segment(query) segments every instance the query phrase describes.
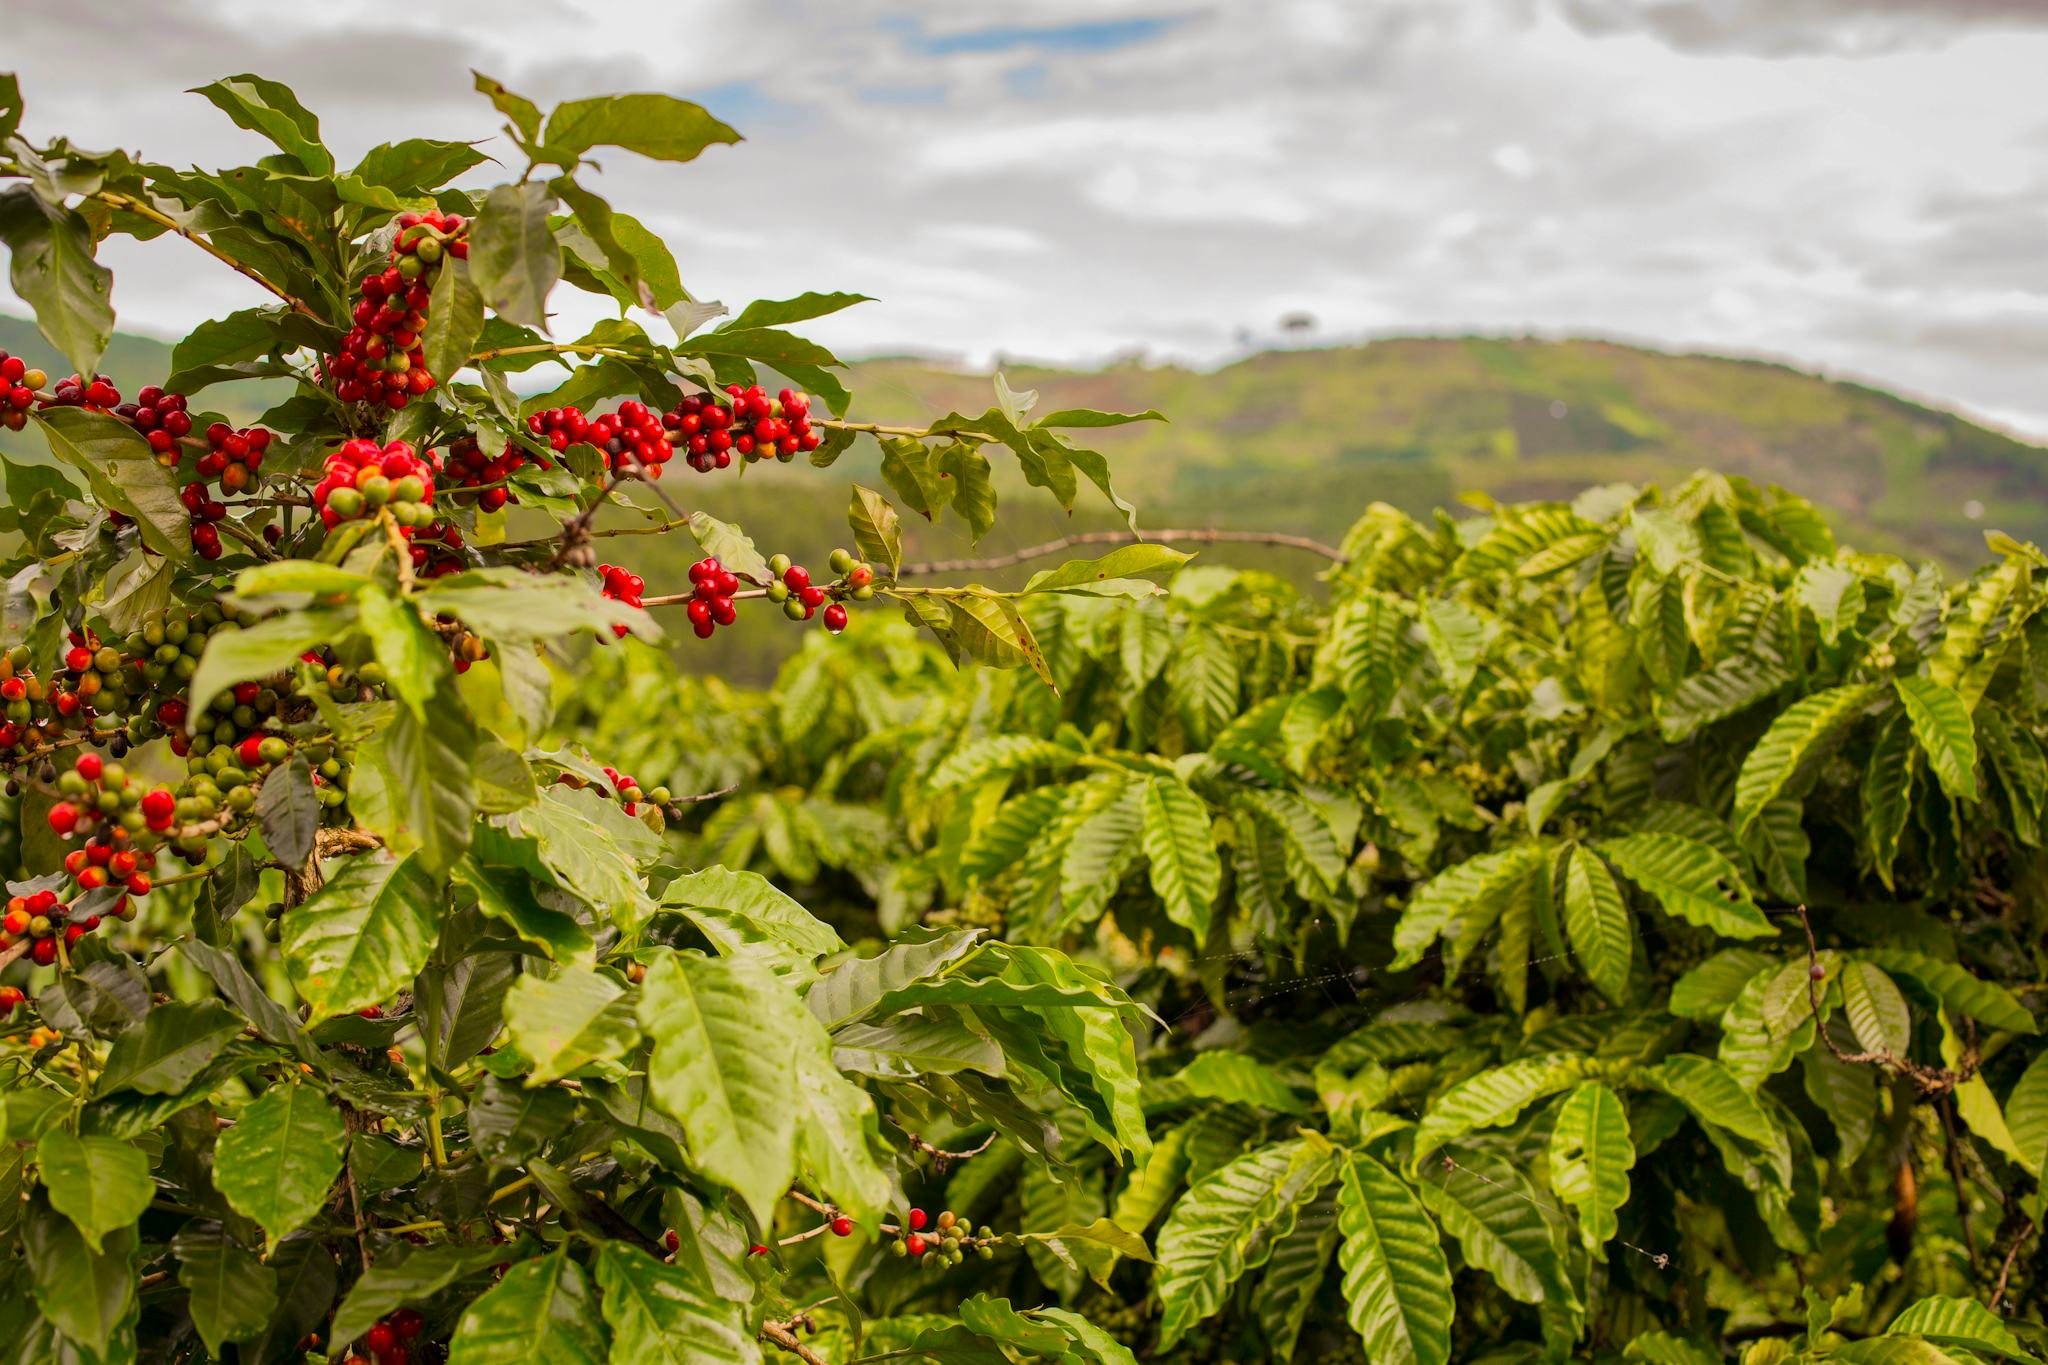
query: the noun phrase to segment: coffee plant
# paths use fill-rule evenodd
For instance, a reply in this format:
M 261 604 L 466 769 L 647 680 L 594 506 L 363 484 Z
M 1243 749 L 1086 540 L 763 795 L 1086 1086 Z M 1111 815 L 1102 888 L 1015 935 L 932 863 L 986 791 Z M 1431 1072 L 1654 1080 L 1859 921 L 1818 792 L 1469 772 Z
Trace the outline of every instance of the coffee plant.
M 877 622 L 830 649 L 809 644 L 759 697 L 676 676 L 649 651 L 611 653 L 567 708 L 643 771 L 730 792 L 681 822 L 688 859 L 756 869 L 866 934 L 987 931 L 1100 963 L 1146 1011 L 1139 1047 L 1149 1153 L 1121 1165 L 1079 1149 L 1058 1180 L 1000 1149 L 950 1174 L 948 1203 L 994 1225 L 1043 1230 L 1102 1215 L 1150 1243 L 1154 1264 L 1094 1247 L 1071 1263 L 1037 1252 L 994 1285 L 1011 1302 L 1061 1302 L 1163 1361 L 1374 1360 L 1951 1361 L 2042 1358 L 2041 1170 L 2048 1151 L 2041 803 L 2048 788 L 2048 558 L 1994 534 L 1994 562 L 1968 577 L 1838 546 L 1812 506 L 1782 493 L 1707 474 L 1669 492 L 1625 487 L 1428 522 L 1376 505 L 1324 557 L 1323 593 L 1263 574 L 1189 565 L 1158 600 L 1043 599 L 1025 613 L 1058 691 L 987 671 L 956 675 L 902 627 Z M 635 732 L 632 710 L 688 715 L 678 731 Z
M 699 637 L 770 604 L 835 636 L 864 602 L 892 602 L 957 660 L 1047 669 L 1021 608 L 1038 595 L 1156 595 L 1139 573 L 1179 558 L 1159 546 L 1066 565 L 1020 593 L 899 583 L 902 530 L 887 496 L 855 489 L 851 537 L 816 573 L 669 493 L 664 473 L 839 457 L 857 437 L 885 442 L 884 478 L 922 516 L 950 507 L 978 536 L 994 523 L 993 452 L 1070 508 L 1084 477 L 1128 516 L 1102 457 L 1060 434 L 1139 418 L 1077 410 L 1029 418 L 1027 395 L 911 429 L 851 423 L 833 354 L 786 329 L 860 300 L 819 293 L 728 310 L 688 295 L 661 240 L 582 183 L 599 147 L 679 163 L 738 136 L 695 105 L 653 94 L 537 106 L 485 78 L 518 179 L 472 188 L 489 158 L 473 144 L 413 137 L 342 168 L 288 88 L 240 75 L 196 92 L 275 148 L 253 164 L 208 172 L 25 138 L 18 82 L 0 76 L 0 222 L 14 286 L 72 376 L 0 353 L 5 427 L 45 438 L 48 459 L 9 456 L 0 526 L 0 767 L 6 774 L 6 915 L 1 929 L 0 1352 L 15 1360 L 755 1361 L 837 1330 L 859 1340 L 865 1313 L 945 1295 L 959 1312 L 893 1330 L 904 1348 L 974 1359 L 1130 1360 L 1112 1336 L 1073 1311 L 934 1287 L 1009 1261 L 1148 1255 L 1143 1239 L 1098 1216 L 1044 1230 L 966 1221 L 933 1173 L 970 1149 L 1060 1171 L 1089 1143 L 1119 1164 L 1148 1149 L 1134 1051 L 1143 1009 L 1098 968 L 1052 948 L 939 927 L 859 950 L 755 871 L 687 861 L 669 830 L 701 793 L 638 781 L 553 711 L 588 661 L 663 637 L 653 612 L 676 606 Z M 177 345 L 167 381 L 132 391 L 97 370 L 115 321 L 101 243 L 118 234 L 237 272 L 273 301 L 200 323 Z M 648 584 L 625 547 L 600 567 L 598 539 L 675 532 L 703 548 L 685 583 Z M 577 340 L 552 339 L 548 301 L 565 284 L 617 310 Z M 290 393 L 250 422 L 227 415 L 253 378 Z

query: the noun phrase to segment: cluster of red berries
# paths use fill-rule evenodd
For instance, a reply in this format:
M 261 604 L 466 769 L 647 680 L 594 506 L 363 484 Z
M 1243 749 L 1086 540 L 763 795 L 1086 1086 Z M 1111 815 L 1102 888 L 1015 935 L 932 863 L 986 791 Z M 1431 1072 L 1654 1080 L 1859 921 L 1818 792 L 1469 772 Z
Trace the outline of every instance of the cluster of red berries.
M 88 931 L 86 918 L 74 923 L 69 922 L 70 907 L 59 900 L 55 891 L 46 887 L 9 898 L 4 916 L 0 918 L 0 947 L 12 947 L 25 940 L 29 945 L 29 956 L 37 966 L 48 966 L 57 960 L 58 936 L 62 932 L 67 947 Z M 98 928 L 98 917 L 89 917 L 92 928 Z
M 419 1336 L 424 1327 L 424 1318 L 414 1309 L 402 1308 L 373 1324 L 361 1339 L 361 1349 L 346 1358 L 344 1365 L 395 1365 L 412 1365 L 411 1349 L 407 1344 Z
M 463 554 L 464 540 L 458 527 L 446 520 L 436 519 L 410 533 L 410 552 L 415 572 L 421 577 L 434 578 L 460 572 L 466 567 Z
M 17 432 L 25 427 L 28 411 L 34 402 L 36 392 L 48 379 L 43 371 L 31 368 L 20 358 L 0 349 L 0 427 Z
M 180 394 L 167 392 L 153 384 L 139 390 L 134 402 L 116 405 L 114 414 L 125 419 L 144 435 L 159 464 L 166 468 L 175 468 L 180 461 L 179 442 L 192 431 L 192 422 L 186 397 Z M 265 444 L 270 439 L 265 432 Z
M 101 641 L 97 634 L 89 630 L 80 629 L 67 632 L 67 649 L 62 659 L 63 670 L 71 675 L 59 689 L 60 696 L 68 690 L 84 702 L 117 701 L 126 690 L 130 679 L 123 666 L 123 656 L 118 649 Z
M 80 755 L 72 770 L 58 778 L 59 791 L 65 798 L 53 805 L 47 817 L 51 828 L 61 839 L 89 833 L 102 822 L 125 835 L 144 830 L 159 834 L 168 831 L 175 820 L 175 799 L 169 789 L 157 786 L 141 791 L 118 764 L 106 764 L 97 752 Z
M 621 601 L 631 606 L 641 607 L 645 584 L 642 578 L 619 566 L 604 564 L 599 566 L 602 581 L 601 594 L 604 599 Z M 627 626 L 616 624 L 611 627 L 616 637 L 623 638 L 629 633 Z M 694 566 L 691 572 L 694 576 L 697 571 Z
M 88 381 L 75 373 L 57 382 L 50 399 L 44 401 L 43 407 L 71 406 L 103 411 L 114 409 L 121 403 L 121 396 L 117 388 L 102 375 L 96 374 Z
M 197 461 L 196 473 L 202 480 L 217 480 L 225 492 L 234 493 L 246 491 L 252 484 L 273 437 L 271 432 L 260 427 L 237 430 L 219 421 L 209 424 L 206 434 L 210 450 Z
M 225 504 L 211 497 L 205 482 L 195 480 L 185 485 L 180 492 L 181 502 L 192 517 L 191 540 L 195 552 L 202 559 L 211 561 L 219 558 L 223 549 L 218 524 L 226 518 L 228 510 Z
M 510 443 L 496 458 L 485 455 L 474 434 L 469 434 L 452 441 L 440 466 L 444 485 L 451 495 L 484 485 L 502 484 L 513 472 L 532 462 L 544 469 L 552 467 L 548 460 Z M 495 511 L 518 499 L 506 487 L 483 487 L 475 496 L 477 508 L 485 512 Z
M 737 619 L 733 596 L 740 589 L 740 580 L 712 556 L 693 564 L 688 571 L 693 587 L 693 596 L 685 608 L 693 630 L 699 639 L 709 638 L 718 626 L 729 626 Z
M 648 478 L 657 478 L 673 452 L 663 430 L 663 420 L 637 399 L 623 402 L 616 412 L 592 417 L 573 406 L 542 411 L 528 417 L 528 431 L 560 452 L 578 443 L 592 445 L 605 455 L 613 472 L 642 469 Z
M 647 801 L 659 806 L 666 806 L 673 797 L 667 787 L 643 789 L 634 777 L 626 775 L 607 765 L 603 770 L 610 782 L 612 794 L 621 802 L 624 813 L 636 817 L 639 813 L 639 803 Z
M 685 449 L 687 462 L 700 473 L 729 467 L 734 452 L 750 462 L 765 459 L 791 460 L 800 451 L 812 451 L 822 443 L 809 418 L 809 397 L 786 387 L 772 400 L 761 385 L 747 386 L 733 385 L 725 387 L 730 406 L 720 404 L 712 395 L 691 395 L 662 417 L 662 424 Z
M 81 630 L 69 631 L 63 671 L 72 675 L 44 681 L 30 669 L 31 655 L 26 645 L 16 645 L 0 658 L 0 752 L 55 738 L 54 732 L 92 721 L 100 708 L 117 709 L 125 702 L 129 680 L 118 651 L 101 645 L 96 636 Z
M 395 521 L 406 533 L 433 523 L 434 471 L 407 442 L 393 441 L 381 447 L 373 440 L 358 438 L 347 441 L 325 460 L 325 475 L 313 490 L 314 504 L 329 531 L 342 522 L 358 519 L 388 506 Z
M 831 590 L 813 583 L 805 566 L 792 563 L 787 555 L 777 554 L 770 559 L 769 566 L 774 578 L 768 586 L 767 597 L 782 604 L 785 617 L 795 621 L 809 620 L 823 606 L 823 625 L 835 636 L 845 629 L 850 618 L 843 603 L 831 599 L 842 584 Z M 873 571 L 867 564 L 857 562 L 845 549 L 834 549 L 829 560 L 833 571 L 842 576 L 844 594 L 863 600 L 873 596 Z
M 466 219 L 432 210 L 422 213 L 403 213 L 397 218 L 398 236 L 390 253 L 390 264 L 362 280 L 351 329 L 340 353 L 329 358 L 328 371 L 338 398 L 345 402 L 378 402 L 397 410 L 434 387 L 437 381 L 426 369 L 421 344 L 434 278 L 444 257 L 467 258 Z

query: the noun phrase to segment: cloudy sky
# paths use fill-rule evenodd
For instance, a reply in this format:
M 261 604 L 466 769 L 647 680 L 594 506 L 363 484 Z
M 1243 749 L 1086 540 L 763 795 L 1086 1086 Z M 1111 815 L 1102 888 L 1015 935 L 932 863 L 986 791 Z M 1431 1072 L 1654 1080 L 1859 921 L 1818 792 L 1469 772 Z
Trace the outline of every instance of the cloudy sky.
M 848 353 L 914 349 L 980 360 L 1002 353 L 1085 363 L 1130 350 L 1211 365 L 1265 342 L 1283 313 L 1310 312 L 1323 339 L 1450 331 L 1598 335 L 1772 357 L 1883 383 L 2048 438 L 2048 3 L 2043 0 L 1019 0 L 912 4 L 893 0 L 500 0 L 413 6 L 85 0 L 9 7 L 0 62 L 20 72 L 33 138 L 63 132 L 85 146 L 124 144 L 171 163 L 254 158 L 261 146 L 183 88 L 246 69 L 293 84 L 344 157 L 403 135 L 494 137 L 497 117 L 468 87 L 473 66 L 540 100 L 655 89 L 699 100 L 748 136 L 682 169 L 609 156 L 603 191 L 669 236 L 694 291 L 730 302 L 813 289 L 856 289 L 879 299 L 814 329 Z M 242 282 L 168 243 L 110 246 L 123 325 L 169 333 L 198 315 L 251 302 Z

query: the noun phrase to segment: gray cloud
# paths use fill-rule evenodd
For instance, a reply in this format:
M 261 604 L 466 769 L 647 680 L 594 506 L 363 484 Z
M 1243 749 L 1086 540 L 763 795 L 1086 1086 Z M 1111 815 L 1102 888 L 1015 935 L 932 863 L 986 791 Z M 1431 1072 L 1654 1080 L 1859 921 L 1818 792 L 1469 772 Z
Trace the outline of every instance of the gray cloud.
M 159 159 L 205 163 L 261 155 L 261 142 L 179 88 L 250 69 L 296 85 L 346 159 L 378 141 L 422 134 L 490 139 L 501 120 L 468 86 L 473 65 L 546 102 L 614 90 L 660 89 L 702 100 L 750 139 L 679 169 L 614 153 L 590 183 L 670 237 L 693 290 L 729 300 L 851 287 L 881 300 L 816 325 L 820 339 L 854 353 L 915 349 L 1087 361 L 1141 346 L 1162 357 L 1214 363 L 1297 308 L 1320 318 L 1322 338 L 1470 329 L 1614 335 L 1788 358 L 1873 378 L 2048 432 L 2048 396 L 2038 383 L 2040 319 L 2048 316 L 2048 136 L 2031 95 L 2048 54 L 2047 6 L 1982 0 L 1386 0 L 1276 0 L 1252 7 L 1209 0 L 972 0 L 938 9 L 897 0 L 505 0 L 383 12 L 177 1 L 153 7 L 148 40 L 134 41 L 130 8 L 104 3 L 10 14 L 8 56 L 28 90 L 32 136 L 66 131 L 88 146 L 137 141 Z M 110 245 L 124 321 L 163 329 L 251 300 L 163 243 Z M 595 315 L 564 291 L 564 329 Z
M 1869 55 L 1942 45 L 1971 30 L 2048 26 L 2048 8 L 2034 0 L 1813 0 L 1556 0 L 1560 13 L 1581 30 L 1593 34 L 1646 33 L 1680 50 L 1774 56 L 1800 54 Z

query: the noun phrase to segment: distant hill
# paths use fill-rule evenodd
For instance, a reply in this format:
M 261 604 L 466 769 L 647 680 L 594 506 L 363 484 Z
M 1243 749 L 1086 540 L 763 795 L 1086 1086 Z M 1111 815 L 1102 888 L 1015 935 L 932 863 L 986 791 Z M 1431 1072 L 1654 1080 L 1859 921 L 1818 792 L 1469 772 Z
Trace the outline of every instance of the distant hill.
M 1005 371 L 1012 387 L 1039 389 L 1041 407 L 1158 408 L 1172 421 L 1101 434 L 1118 477 L 1151 524 L 1279 527 L 1333 538 L 1374 498 L 1420 513 L 1476 489 L 1507 500 L 1570 495 L 1590 483 L 1674 481 L 1703 466 L 1783 486 L 1831 508 L 1843 534 L 1865 548 L 1918 551 L 1967 565 L 1981 559 L 1987 527 L 2048 543 L 2048 451 L 1948 413 L 1866 387 L 1763 362 L 1669 353 L 1605 342 L 1454 338 L 1389 340 L 1351 347 L 1266 352 L 1214 371 L 1129 366 L 1082 373 L 1016 366 Z M 862 365 L 855 389 L 867 418 L 884 422 L 988 404 L 988 379 L 894 358 Z

